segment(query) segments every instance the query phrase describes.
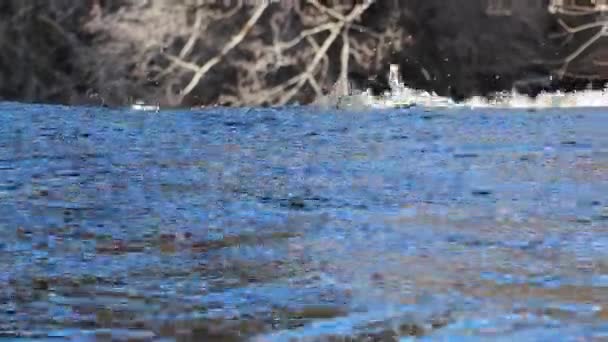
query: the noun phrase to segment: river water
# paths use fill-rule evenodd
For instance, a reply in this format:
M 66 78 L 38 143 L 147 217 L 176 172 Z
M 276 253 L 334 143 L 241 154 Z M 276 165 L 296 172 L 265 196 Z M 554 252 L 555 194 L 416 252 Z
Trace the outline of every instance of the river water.
M 312 341 L 370 340 L 383 341 L 435 340 L 608 341 L 608 114 L 606 109 L 551 109 L 534 111 L 478 109 L 343 111 L 322 111 L 305 107 L 273 109 L 218 109 L 148 113 L 134 111 L 3 103 L 0 112 L 0 337 L 43 340 Z

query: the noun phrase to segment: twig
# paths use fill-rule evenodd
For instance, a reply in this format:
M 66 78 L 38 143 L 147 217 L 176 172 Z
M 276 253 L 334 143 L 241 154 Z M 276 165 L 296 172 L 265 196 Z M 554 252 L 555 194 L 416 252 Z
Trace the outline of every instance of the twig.
M 600 39 L 605 36 L 607 31 L 607 27 L 603 27 L 602 29 L 597 32 L 597 33 L 584 43 L 576 50 L 564 59 L 564 65 L 560 69 L 559 73 L 563 76 L 567 69 L 570 63 L 580 56 L 584 52 L 591 46 Z
M 341 95 L 349 95 L 348 78 L 349 63 L 350 47 L 349 40 L 348 29 L 344 29 L 342 33 L 342 40 L 343 44 L 341 52 L 341 69 L 339 78 L 339 82 L 341 82 Z
M 594 28 L 603 27 L 608 26 L 608 20 L 594 22 L 573 27 L 568 26 L 562 19 L 558 19 L 560 20 L 558 21 L 563 28 L 564 28 L 566 32 L 564 33 L 569 34 L 573 34 Z
M 292 48 L 299 44 L 302 40 L 306 38 L 322 32 L 330 30 L 335 27 L 335 23 L 331 22 L 313 28 L 301 31 L 299 35 L 293 39 L 287 42 L 279 43 L 278 47 L 283 50 L 287 50 Z
M 336 11 L 331 8 L 321 5 L 317 0 L 308 0 L 309 4 L 310 3 L 321 12 L 335 18 L 336 19 L 341 22 L 345 22 L 346 18 L 340 13 Z
M 561 14 L 569 16 L 586 16 L 596 14 L 599 12 L 596 9 L 583 6 L 570 5 L 568 6 L 553 6 L 549 9 L 554 13 Z
M 593 63 L 598 66 L 608 66 L 608 61 L 602 61 L 594 60 L 594 62 Z
M 188 39 L 186 43 L 182 48 L 178 56 L 181 61 L 188 56 L 191 52 L 196 42 L 200 36 L 202 24 L 203 24 L 203 11 L 200 7 L 196 12 L 195 17 L 195 21 L 193 25 L 191 34 Z M 177 63 L 174 58 L 169 57 L 172 63 L 155 78 L 159 79 L 172 72 L 177 65 Z
M 328 57 L 326 53 L 321 60 L 321 67 L 319 71 L 319 79 L 325 79 L 327 75 L 330 63 L 330 62 Z M 318 84 L 317 80 L 313 77 L 309 77 L 308 81 L 311 86 L 318 96 L 323 96 L 323 91 Z M 313 47 L 314 51 L 319 51 L 320 47 L 316 41 L 312 37 L 308 37 L 307 40 L 312 47 Z

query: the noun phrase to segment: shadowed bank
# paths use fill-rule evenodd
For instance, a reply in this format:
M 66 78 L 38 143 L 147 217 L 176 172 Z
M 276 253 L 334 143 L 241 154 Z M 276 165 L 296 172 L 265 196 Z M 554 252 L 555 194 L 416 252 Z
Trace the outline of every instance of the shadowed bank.
M 0 6 L 0 98 L 7 100 L 77 104 L 129 105 L 137 101 L 164 106 L 243 105 L 251 106 L 308 103 L 333 90 L 344 94 L 347 88 L 335 84 L 350 84 L 359 89 L 370 87 L 378 94 L 388 88 L 387 76 L 389 64 L 399 64 L 403 80 L 407 86 L 459 99 L 515 88 L 532 96 L 543 90 L 601 88 L 606 79 L 605 22 L 606 5 L 602 2 L 543 1 L 457 0 L 355 2 L 351 1 L 281 1 L 272 3 L 235 1 L 174 1 L 92 0 L 82 1 L 6 0 Z

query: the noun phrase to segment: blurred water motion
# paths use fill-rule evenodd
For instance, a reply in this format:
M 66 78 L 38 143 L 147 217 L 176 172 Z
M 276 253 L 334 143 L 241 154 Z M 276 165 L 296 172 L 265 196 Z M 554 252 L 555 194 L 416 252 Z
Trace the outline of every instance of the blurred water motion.
M 310 108 L 242 109 L 145 113 L 135 111 L 6 104 L 0 105 L 0 319 L 0 337 L 60 338 L 78 340 L 116 340 L 243 341 L 327 340 L 331 338 L 374 339 L 384 341 L 422 339 L 521 340 L 605 339 L 608 335 L 608 139 L 605 113 L 598 109 L 536 111 L 447 109 L 430 112 L 420 109 L 367 112 L 311 112 Z

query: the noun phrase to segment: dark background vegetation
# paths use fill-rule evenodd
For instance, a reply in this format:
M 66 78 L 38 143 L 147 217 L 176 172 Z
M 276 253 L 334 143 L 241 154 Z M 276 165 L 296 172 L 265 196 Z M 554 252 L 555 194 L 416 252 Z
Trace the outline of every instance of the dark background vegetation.
M 567 58 L 594 35 L 594 31 L 568 32 L 560 16 L 549 13 L 545 4 L 513 11 L 510 15 L 491 15 L 487 13 L 488 0 L 378 0 L 371 4 L 349 1 L 277 1 L 264 6 L 261 1 L 153 0 L 2 0 L 0 6 L 0 100 L 78 104 L 128 105 L 138 100 L 169 106 L 232 105 L 278 105 L 296 102 L 308 103 L 336 88 L 336 81 L 347 79 L 355 87 L 382 91 L 388 87 L 386 78 L 390 64 L 399 64 L 404 82 L 411 87 L 433 91 L 459 99 L 515 88 L 533 95 L 543 89 L 571 89 L 602 85 L 608 77 L 605 63 L 596 58 L 607 44 L 600 39 L 566 64 Z M 574 26 L 605 20 L 602 13 L 575 17 Z

